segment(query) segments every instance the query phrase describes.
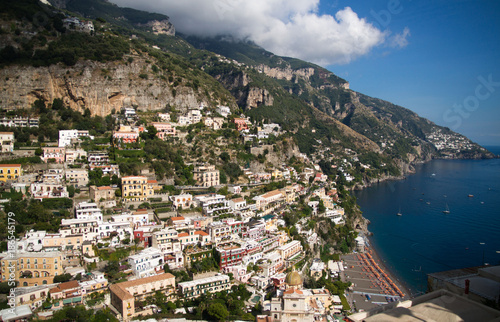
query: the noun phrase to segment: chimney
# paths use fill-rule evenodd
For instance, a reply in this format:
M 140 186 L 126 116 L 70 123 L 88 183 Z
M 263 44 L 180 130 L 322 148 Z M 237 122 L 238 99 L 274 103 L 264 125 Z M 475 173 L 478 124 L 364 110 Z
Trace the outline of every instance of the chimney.
M 467 279 L 465 281 L 465 287 L 464 292 L 467 296 L 468 295 L 470 286 L 470 281 L 471 280 Z

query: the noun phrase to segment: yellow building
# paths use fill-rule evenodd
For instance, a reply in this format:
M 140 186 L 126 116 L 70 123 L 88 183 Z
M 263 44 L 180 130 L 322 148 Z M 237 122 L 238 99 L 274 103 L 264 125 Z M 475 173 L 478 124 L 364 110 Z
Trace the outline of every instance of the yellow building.
M 4 282 L 9 280 L 9 276 L 14 277 L 21 287 L 42 285 L 53 283 L 53 278 L 56 276 L 64 273 L 62 265 L 62 256 L 60 252 L 20 252 L 13 254 L 9 253 L 5 257 L 1 259 L 1 281 Z
M 148 198 L 153 197 L 154 192 L 153 185 L 149 183 L 147 177 L 143 176 L 128 176 L 122 178 L 122 197 L 130 201 L 146 201 Z
M 8 182 L 17 180 L 18 177 L 22 175 L 22 171 L 21 164 L 0 164 L 0 181 L 3 182 Z
M 275 180 L 279 180 L 283 178 L 283 174 L 281 170 L 277 169 L 273 169 L 271 174 L 274 178 Z
M 135 310 L 135 301 L 143 300 L 147 297 L 155 294 L 155 292 L 159 291 L 166 295 L 168 301 L 176 297 L 175 280 L 175 276 L 169 273 L 162 274 L 134 280 L 110 285 L 110 299 L 111 303 L 118 311 L 122 316 L 124 321 L 128 321 L 131 319 L 144 313 L 145 316 L 150 312 L 140 312 Z

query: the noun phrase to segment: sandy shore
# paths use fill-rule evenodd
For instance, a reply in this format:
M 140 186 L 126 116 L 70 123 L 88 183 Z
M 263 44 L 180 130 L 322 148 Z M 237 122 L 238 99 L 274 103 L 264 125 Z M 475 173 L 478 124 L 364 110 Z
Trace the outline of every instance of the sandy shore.
M 357 253 L 341 256 L 347 268 L 344 272 L 344 278 L 353 284 L 348 296 L 348 300 L 352 306 L 358 311 L 366 311 L 376 307 L 382 305 L 395 301 L 399 301 L 408 299 L 412 296 L 409 291 L 386 267 L 372 248 L 367 248 L 365 253 Z

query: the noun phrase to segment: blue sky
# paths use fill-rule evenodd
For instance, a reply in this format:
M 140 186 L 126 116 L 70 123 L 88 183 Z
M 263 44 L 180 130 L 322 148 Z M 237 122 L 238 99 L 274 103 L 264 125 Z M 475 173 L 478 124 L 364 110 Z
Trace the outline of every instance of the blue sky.
M 500 1 L 398 1 L 399 5 L 389 8 L 391 1 L 371 1 L 320 1 L 320 14 L 331 14 L 346 6 L 350 6 L 356 13 L 382 30 L 394 33 L 399 32 L 405 28 L 409 29 L 408 44 L 403 48 L 393 49 L 383 45 L 375 47 L 367 54 L 347 64 L 341 65 L 328 65 L 328 69 L 349 81 L 352 89 L 368 95 L 387 100 L 410 109 L 440 125 L 448 127 L 467 136 L 474 141 L 484 145 L 500 145 Z M 485 81 L 492 86 L 484 85 Z
M 249 39 L 266 49 L 278 55 L 294 57 L 322 65 L 350 82 L 351 89 L 404 106 L 440 125 L 449 127 L 483 145 L 500 145 L 500 46 L 500 1 L 488 0 L 356 0 L 184 0 L 180 1 L 164 0 L 111 0 L 119 5 L 167 14 L 177 29 L 183 33 L 204 36 L 231 34 L 238 38 Z

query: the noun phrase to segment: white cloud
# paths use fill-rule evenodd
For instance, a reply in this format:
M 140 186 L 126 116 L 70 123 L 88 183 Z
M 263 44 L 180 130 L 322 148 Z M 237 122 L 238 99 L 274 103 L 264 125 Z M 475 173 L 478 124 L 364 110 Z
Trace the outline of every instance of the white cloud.
M 348 63 L 353 60 L 368 53 L 374 48 L 388 41 L 388 32 L 379 29 L 356 14 L 350 7 L 339 10 L 334 16 L 318 14 L 319 0 L 181 0 L 177 1 L 169 0 L 148 0 L 144 1 L 128 0 L 112 0 L 115 4 L 168 15 L 178 31 L 187 34 L 192 34 L 202 36 L 212 36 L 224 34 L 230 34 L 238 38 L 251 40 L 266 49 L 278 55 L 291 56 L 324 65 Z M 399 47 L 404 47 L 407 43 L 406 39 L 409 34 L 409 30 L 405 29 L 402 34 L 394 36 L 389 41 Z
M 407 38 L 411 35 L 410 33 L 410 29 L 407 27 L 405 27 L 402 33 L 398 34 L 395 35 L 390 38 L 389 46 L 395 48 L 403 48 L 407 46 L 409 42 Z

